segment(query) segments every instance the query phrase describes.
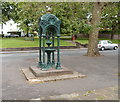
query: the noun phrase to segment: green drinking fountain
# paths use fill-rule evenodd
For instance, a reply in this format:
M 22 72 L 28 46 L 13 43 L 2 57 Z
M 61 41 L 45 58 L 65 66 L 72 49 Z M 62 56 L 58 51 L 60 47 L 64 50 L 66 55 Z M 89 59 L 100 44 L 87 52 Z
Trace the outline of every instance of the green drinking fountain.
M 51 69 L 49 68 L 54 68 L 58 70 L 63 68 L 61 68 L 60 57 L 60 25 L 61 21 L 54 15 L 49 12 L 49 13 L 46 14 L 39 18 L 39 30 L 38 28 L 39 32 L 39 59 L 38 68 L 42 69 L 40 70 L 46 70 L 44 71 Z M 55 42 L 57 42 L 57 46 L 55 46 Z M 56 55 L 56 60 L 55 61 L 55 57 Z M 47 48 L 46 46 L 47 44 Z M 56 54 L 55 53 L 56 50 Z M 46 56 L 47 54 L 47 58 Z

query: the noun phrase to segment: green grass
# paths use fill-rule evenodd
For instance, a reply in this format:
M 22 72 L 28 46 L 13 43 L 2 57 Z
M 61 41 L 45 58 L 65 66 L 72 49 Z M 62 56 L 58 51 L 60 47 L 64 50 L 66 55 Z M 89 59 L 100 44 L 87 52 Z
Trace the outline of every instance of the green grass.
M 87 38 L 83 38 L 85 39 L 81 39 L 73 40 L 77 42 L 78 42 L 82 44 L 88 44 L 89 42 Z M 101 40 L 109 40 L 113 42 L 113 43 L 120 44 L 120 40 L 117 40 L 113 39 L 115 40 L 107 39 L 98 39 Z
M 113 43 L 120 44 L 120 40 L 112 39 L 114 40 L 108 39 L 98 39 L 101 40 L 109 40 L 113 42 Z
M 71 40 L 71 37 L 60 37 L 61 40 Z
M 39 39 L 38 38 L 34 38 L 34 41 L 25 41 L 25 38 L 1 38 L 0 41 L 0 43 L 3 43 L 1 45 L 3 46 L 0 46 L 0 48 L 14 48 L 27 47 L 38 47 L 39 45 Z M 75 44 L 72 44 L 72 43 L 61 40 L 60 41 L 60 46 L 75 46 Z M 55 39 L 55 47 L 57 45 L 57 41 Z
M 0 48 L 13 48 L 28 47 L 38 47 L 39 45 L 39 39 L 37 37 L 33 39 L 35 40 L 33 41 L 25 41 L 25 38 L 23 37 L 19 38 L 0 38 L 0 43 L 3 43 L 1 44 L 0 44 Z M 60 44 L 60 46 L 75 46 L 75 44 L 65 41 L 67 40 L 71 40 L 71 38 L 61 37 Z M 81 39 L 80 38 L 76 40 L 73 41 L 81 43 L 82 44 L 88 44 L 88 39 L 87 38 Z M 114 44 L 115 43 L 120 44 L 120 40 L 111 40 Z M 57 45 L 57 41 L 55 39 L 55 47 Z M 111 39 L 98 39 L 101 40 L 109 40 Z
M 82 44 L 88 44 L 88 39 L 84 39 L 86 38 L 82 39 L 78 39 L 73 41 L 78 42 Z

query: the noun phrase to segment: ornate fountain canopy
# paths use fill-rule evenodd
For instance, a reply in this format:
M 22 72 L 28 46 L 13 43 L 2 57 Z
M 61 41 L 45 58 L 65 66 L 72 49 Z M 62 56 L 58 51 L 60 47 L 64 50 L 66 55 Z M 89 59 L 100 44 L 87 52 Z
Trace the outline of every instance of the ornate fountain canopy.
M 40 16 L 39 23 L 39 27 L 42 29 L 41 34 L 46 34 L 46 31 L 50 28 L 56 29 L 55 30 L 57 34 L 59 33 L 60 35 L 60 25 L 61 21 L 54 15 L 50 13 L 48 13 L 46 14 L 41 17 Z

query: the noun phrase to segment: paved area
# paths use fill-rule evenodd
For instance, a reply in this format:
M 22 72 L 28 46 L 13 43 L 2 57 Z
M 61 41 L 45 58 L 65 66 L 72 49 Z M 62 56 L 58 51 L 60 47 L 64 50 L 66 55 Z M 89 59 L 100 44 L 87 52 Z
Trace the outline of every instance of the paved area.
M 60 95 L 56 95 L 52 96 L 43 97 L 35 99 L 32 100 L 114 100 L 118 99 L 118 91 L 117 93 L 118 87 L 116 86 L 112 86 L 114 87 L 108 87 L 100 89 L 95 90 L 91 90 L 84 92 L 72 93 Z
M 78 79 L 63 80 L 54 82 L 48 82 L 44 83 L 32 84 L 27 83 L 27 82 L 24 76 L 19 69 L 23 68 L 27 68 L 30 66 L 34 66 L 38 64 L 38 51 L 33 52 L 29 51 L 24 53 L 18 53 L 14 52 L 7 54 L 0 54 L 3 56 L 0 56 L 2 59 L 2 99 L 5 100 L 22 100 L 35 99 L 40 97 L 44 97 L 58 95 L 62 95 L 72 93 L 77 93 L 81 92 L 83 93 L 87 92 L 91 90 L 98 90 L 104 88 L 117 86 L 118 84 L 118 51 L 113 50 L 109 50 L 103 51 L 100 53 L 104 56 L 98 57 L 88 57 L 83 55 L 85 55 L 87 50 L 85 49 L 69 49 L 71 50 L 64 49 L 66 50 L 61 50 L 61 64 L 66 67 L 76 71 L 83 74 L 87 76 L 86 78 Z M 112 98 L 116 100 L 117 97 Z

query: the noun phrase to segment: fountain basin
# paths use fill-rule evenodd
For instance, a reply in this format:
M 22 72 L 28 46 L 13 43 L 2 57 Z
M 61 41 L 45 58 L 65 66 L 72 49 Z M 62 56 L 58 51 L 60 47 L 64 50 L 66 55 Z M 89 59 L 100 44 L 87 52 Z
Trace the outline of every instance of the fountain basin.
M 46 54 L 47 53 L 50 53 L 56 51 L 56 49 L 52 49 L 49 48 L 45 49 Z

